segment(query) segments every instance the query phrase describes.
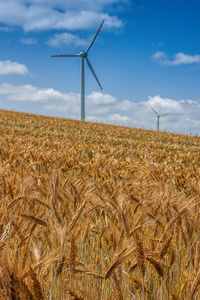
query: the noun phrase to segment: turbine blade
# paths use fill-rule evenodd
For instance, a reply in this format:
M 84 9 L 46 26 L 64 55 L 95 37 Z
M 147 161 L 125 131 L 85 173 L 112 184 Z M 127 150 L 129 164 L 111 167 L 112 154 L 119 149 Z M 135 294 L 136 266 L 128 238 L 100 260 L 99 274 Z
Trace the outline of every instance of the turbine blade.
M 68 55 L 51 55 L 51 57 L 80 57 L 80 54 L 68 54 L 70 55 L 66 54 Z
M 160 115 L 160 117 L 162 117 L 170 114 L 171 113 L 168 113 Z
M 159 115 L 154 109 L 152 106 L 151 109 L 157 114 L 155 115 Z
M 103 89 L 94 71 L 92 67 L 90 62 L 89 61 L 87 57 L 86 58 L 86 59 L 88 66 L 93 74 L 95 78 L 101 89 L 102 91 Z
M 103 21 L 100 26 L 97 32 L 89 46 L 85 52 L 88 53 L 92 46 L 98 35 L 100 31 L 102 26 L 103 26 L 104 20 Z

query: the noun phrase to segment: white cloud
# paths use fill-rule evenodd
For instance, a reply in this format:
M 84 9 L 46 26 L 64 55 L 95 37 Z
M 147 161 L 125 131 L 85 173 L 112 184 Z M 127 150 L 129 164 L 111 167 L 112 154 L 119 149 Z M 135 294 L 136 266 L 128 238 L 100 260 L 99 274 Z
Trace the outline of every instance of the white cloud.
M 166 61 L 166 64 L 175 65 L 187 64 L 200 63 L 200 55 L 188 55 L 181 52 L 175 55 L 175 59 L 172 61 Z
M 89 9 L 98 11 L 103 9 L 105 7 L 115 4 L 124 4 L 124 5 L 128 3 L 130 1 L 126 0 L 95 0 L 97 1 L 91 0 L 75 0 L 71 1 L 61 0 L 23 0 L 23 2 L 32 3 L 30 4 L 39 5 L 47 5 L 51 7 L 56 7 L 59 9 L 71 10 L 82 9 Z M 20 0 L 15 0 L 18 1 Z
M 72 46 L 70 45 L 79 46 L 84 46 L 88 45 L 88 41 L 80 38 L 77 36 L 73 34 L 65 32 L 66 33 L 56 34 L 55 33 L 54 37 L 50 38 L 47 42 L 48 45 L 55 47 L 59 47 L 63 45 L 65 45 Z
M 122 21 L 116 16 L 109 15 L 109 8 L 114 4 L 119 4 L 126 5 L 127 0 L 80 0 L 67 1 L 65 0 L 47 0 L 8 0 L 0 2 L 0 22 L 6 26 L 20 26 L 26 31 L 35 31 L 52 29 L 61 30 L 77 30 L 90 29 L 98 26 L 103 19 L 105 19 L 105 23 L 104 27 L 118 28 L 123 26 Z
M 130 126 L 149 129 L 155 129 L 157 120 L 156 116 L 150 108 L 151 106 L 160 114 L 164 114 L 170 112 L 170 114 L 160 119 L 160 130 L 164 130 L 176 132 L 187 133 L 193 132 L 194 134 L 199 133 L 200 123 L 199 117 L 200 113 L 200 100 L 183 99 L 179 100 L 164 98 L 158 95 L 149 97 L 143 101 L 139 102 L 133 102 L 129 100 L 118 101 L 116 98 L 111 95 L 98 92 L 93 92 L 86 96 L 86 120 L 91 121 Z M 29 103 L 36 103 L 33 105 L 37 106 L 40 112 L 51 115 L 59 115 L 63 117 L 70 118 L 80 119 L 80 93 L 62 93 L 51 88 L 39 88 L 35 86 L 28 85 L 16 86 L 8 83 L 0 84 L 0 102 L 4 103 L 8 100 L 13 101 L 13 106 L 15 102 L 23 102 L 23 106 L 25 110 L 29 107 Z
M 184 64 L 182 65 L 189 64 L 199 64 L 200 62 L 200 55 L 191 55 L 185 54 L 181 52 L 178 53 L 174 55 L 174 60 L 170 61 L 168 60 L 166 55 L 165 52 L 159 51 L 156 52 L 156 53 L 152 55 L 152 60 L 157 61 L 162 65 L 171 65 L 178 66 Z
M 161 51 L 157 51 L 156 53 L 152 55 L 152 60 L 160 60 L 158 61 L 165 59 L 166 57 L 166 56 L 165 52 Z
M 65 95 L 53 89 L 49 88 L 38 88 L 34 86 L 30 85 L 15 86 L 11 84 L 7 83 L 3 83 L 5 84 L 0 85 L 0 94 L 5 95 L 7 99 L 15 101 L 33 102 L 46 103 L 52 103 L 50 102 L 59 103 L 57 104 L 62 103 L 66 100 Z
M 118 113 L 116 114 L 110 114 L 109 117 L 109 121 L 113 122 L 117 124 L 118 122 L 118 124 L 122 123 L 120 124 L 126 123 L 126 125 L 128 121 L 129 122 L 132 120 L 128 117 L 123 115 L 121 115 Z
M 8 26 L 0 26 L 0 31 L 5 32 L 10 32 L 11 30 L 12 29 Z
M 174 114 L 174 112 L 177 113 L 178 111 L 178 113 L 182 112 L 181 101 L 177 101 L 172 99 L 166 98 L 162 98 L 158 95 L 157 95 L 153 97 L 149 96 L 148 104 L 153 107 L 158 108 L 160 110 L 171 110 Z
M 37 44 L 38 40 L 35 38 L 24 38 L 23 36 L 20 40 L 22 44 L 31 45 Z
M 49 9 L 43 11 L 38 11 L 34 12 L 33 10 L 30 14 L 30 18 L 24 22 L 23 27 L 25 31 L 36 31 L 52 29 L 59 30 L 77 30 L 90 29 L 99 25 L 104 18 L 105 22 L 104 27 L 113 28 L 111 27 L 117 28 L 122 27 L 122 23 L 117 16 L 110 16 L 106 13 L 100 12 L 86 11 L 88 10 L 80 11 L 73 11 L 61 12 Z
M 17 74 L 21 75 L 25 75 L 29 73 L 27 67 L 24 65 L 16 62 L 12 62 L 8 60 L 6 61 L 0 61 L 0 75 Z
M 108 94 L 104 94 L 100 92 L 92 92 L 91 94 L 87 96 L 88 102 L 89 100 L 90 105 L 113 105 L 117 103 L 117 99 L 114 97 Z

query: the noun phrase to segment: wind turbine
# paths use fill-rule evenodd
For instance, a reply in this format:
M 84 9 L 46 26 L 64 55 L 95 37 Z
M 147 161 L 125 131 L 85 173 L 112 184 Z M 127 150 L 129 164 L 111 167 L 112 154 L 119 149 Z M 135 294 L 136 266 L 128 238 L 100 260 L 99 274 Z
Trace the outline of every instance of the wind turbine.
M 153 110 L 153 107 L 150 108 L 154 111 L 157 116 L 157 121 L 156 128 L 158 132 L 159 130 L 159 121 L 160 117 L 166 116 L 166 115 L 170 114 L 170 112 L 165 114 L 159 115 L 155 110 L 154 108 Z
M 95 41 L 100 31 L 102 26 L 103 26 L 104 21 L 104 19 L 92 41 L 84 53 L 83 51 L 77 54 L 56 55 L 54 55 L 50 56 L 53 57 L 80 57 L 81 59 L 81 67 L 80 74 L 81 72 L 80 79 L 80 87 L 81 93 L 80 91 L 81 97 L 81 120 L 85 121 L 85 83 L 84 64 L 84 60 L 86 60 L 87 64 L 95 78 L 101 89 L 101 90 L 103 89 L 96 75 L 88 58 L 88 53 Z

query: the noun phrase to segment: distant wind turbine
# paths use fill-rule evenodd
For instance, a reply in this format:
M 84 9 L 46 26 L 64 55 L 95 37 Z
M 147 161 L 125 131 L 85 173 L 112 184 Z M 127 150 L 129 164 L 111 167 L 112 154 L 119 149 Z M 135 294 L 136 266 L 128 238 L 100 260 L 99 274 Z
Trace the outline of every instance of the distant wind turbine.
M 170 112 L 165 114 L 159 115 L 155 110 L 155 108 L 154 110 L 152 106 L 151 108 L 157 116 L 157 121 L 156 128 L 158 132 L 159 130 L 159 121 L 160 117 L 166 116 L 166 115 L 170 114 Z
M 85 52 L 81 52 L 77 54 L 58 55 L 53 55 L 50 57 L 80 57 L 81 59 L 81 68 L 80 85 L 81 93 L 80 91 L 81 97 L 81 120 L 85 121 L 85 83 L 84 64 L 84 59 L 86 59 L 87 64 L 95 78 L 101 89 L 101 90 L 103 89 L 96 75 L 88 58 L 88 53 L 96 39 L 100 31 L 102 26 L 103 26 L 104 21 L 104 19 L 92 41 L 88 47 Z

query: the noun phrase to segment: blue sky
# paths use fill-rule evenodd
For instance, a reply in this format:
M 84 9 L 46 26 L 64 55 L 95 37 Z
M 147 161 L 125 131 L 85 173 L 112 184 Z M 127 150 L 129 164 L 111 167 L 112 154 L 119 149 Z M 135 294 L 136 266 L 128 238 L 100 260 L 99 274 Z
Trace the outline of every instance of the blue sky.
M 80 119 L 80 58 L 51 58 L 51 55 L 77 53 L 86 49 L 104 18 L 104 24 L 94 44 L 89 52 L 89 59 L 103 88 L 102 92 L 86 64 L 85 69 L 86 91 L 86 120 L 151 129 L 156 129 L 156 115 L 149 107 L 153 107 L 159 114 L 170 112 L 170 114 L 160 119 L 160 129 L 173 132 L 200 134 L 200 41 L 199 37 L 200 27 L 200 1 L 196 0 L 148 0 L 31 0 L 0 0 L 0 108 L 75 119 Z

